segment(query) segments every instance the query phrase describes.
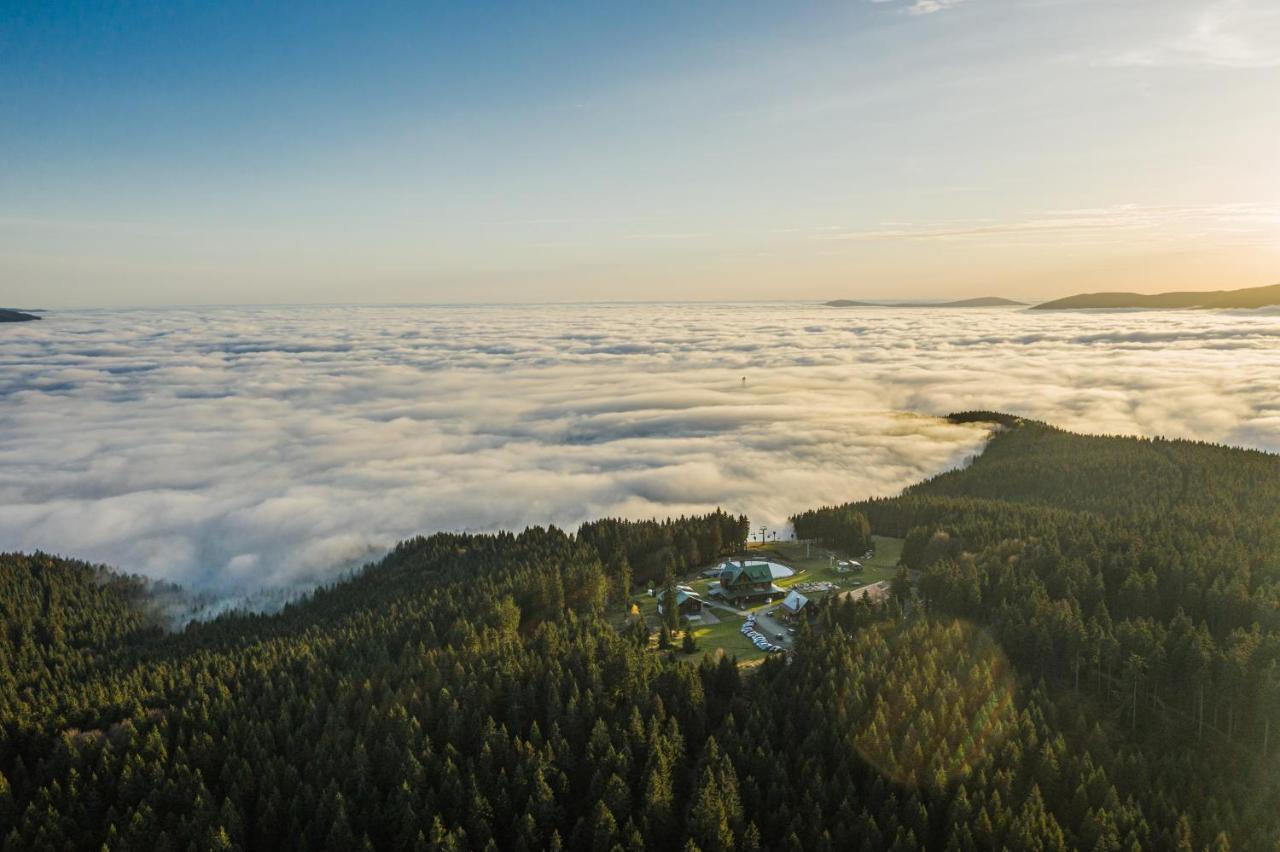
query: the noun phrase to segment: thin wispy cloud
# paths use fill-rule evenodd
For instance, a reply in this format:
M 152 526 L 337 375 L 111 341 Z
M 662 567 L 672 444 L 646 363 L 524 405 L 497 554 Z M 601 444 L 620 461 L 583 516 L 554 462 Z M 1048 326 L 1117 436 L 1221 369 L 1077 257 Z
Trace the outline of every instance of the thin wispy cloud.
M 965 0 L 915 0 L 907 10 L 908 14 L 917 16 L 931 14 L 952 8 L 961 4 Z
M 1127 243 L 1179 241 L 1191 236 L 1212 236 L 1267 245 L 1275 243 L 1280 236 L 1280 204 L 1254 203 L 1225 203 L 1219 204 L 1172 206 L 1130 204 L 1046 211 L 1007 221 L 969 220 L 918 223 L 888 222 L 875 227 L 858 229 L 824 228 L 814 233 L 818 239 L 864 241 L 888 240 L 939 241 L 989 240 L 999 239 L 1020 240 L 1052 239 L 1113 242 L 1121 238 Z
M 1201 7 L 1184 20 L 1178 30 L 1148 44 L 1139 45 L 1110 57 L 1103 63 L 1118 66 L 1157 67 L 1202 66 L 1232 69 L 1260 69 L 1280 67 L 1280 5 L 1270 0 L 1218 0 Z
M 913 16 L 927 15 L 946 10 L 962 4 L 965 0 L 911 0 L 907 6 L 900 5 L 899 0 L 870 0 L 873 4 L 884 5 L 893 4 L 898 11 L 902 11 Z

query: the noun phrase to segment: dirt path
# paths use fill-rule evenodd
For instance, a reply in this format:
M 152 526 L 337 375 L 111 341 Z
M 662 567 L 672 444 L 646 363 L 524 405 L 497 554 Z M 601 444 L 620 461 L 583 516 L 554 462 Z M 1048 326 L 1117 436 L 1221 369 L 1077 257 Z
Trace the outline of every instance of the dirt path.
M 839 597 L 854 599 L 854 600 L 865 597 L 875 600 L 882 600 L 888 597 L 890 590 L 890 581 L 885 580 L 839 593 Z

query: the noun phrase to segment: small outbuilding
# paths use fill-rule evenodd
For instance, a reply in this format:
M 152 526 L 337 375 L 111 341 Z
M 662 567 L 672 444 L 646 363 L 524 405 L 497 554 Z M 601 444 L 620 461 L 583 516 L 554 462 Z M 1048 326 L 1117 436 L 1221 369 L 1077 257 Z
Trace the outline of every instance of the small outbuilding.
M 781 606 L 785 613 L 793 616 L 799 614 L 810 602 L 808 598 L 797 591 L 791 590 L 781 604 Z
M 679 614 L 686 617 L 700 614 L 703 607 L 703 600 L 695 593 L 676 586 L 675 596 L 676 602 L 676 608 Z M 659 614 L 665 614 L 663 601 L 666 593 L 658 595 L 658 610 Z

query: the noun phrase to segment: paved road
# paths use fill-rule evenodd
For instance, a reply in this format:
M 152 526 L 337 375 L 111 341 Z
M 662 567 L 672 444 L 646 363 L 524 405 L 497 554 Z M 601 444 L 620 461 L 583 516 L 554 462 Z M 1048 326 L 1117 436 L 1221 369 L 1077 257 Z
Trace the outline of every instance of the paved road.
M 757 621 L 757 630 L 766 636 L 769 641 L 788 649 L 792 646 L 794 638 L 787 631 L 787 626 L 778 620 L 766 614 L 766 611 L 762 610 L 756 613 Z M 775 637 L 780 633 L 784 636 L 780 640 Z
M 756 612 L 758 632 L 764 634 L 769 641 L 788 649 L 792 647 L 794 637 L 787 633 L 787 626 L 776 619 L 769 617 L 763 609 Z M 749 615 L 749 611 L 737 609 L 721 602 L 706 601 L 704 605 L 704 610 L 709 607 L 717 609 L 737 616 L 744 619 Z M 785 637 L 779 641 L 776 637 L 779 632 Z
M 706 600 L 704 603 L 704 608 L 714 608 L 744 618 L 748 614 L 745 610 L 741 610 L 717 601 Z

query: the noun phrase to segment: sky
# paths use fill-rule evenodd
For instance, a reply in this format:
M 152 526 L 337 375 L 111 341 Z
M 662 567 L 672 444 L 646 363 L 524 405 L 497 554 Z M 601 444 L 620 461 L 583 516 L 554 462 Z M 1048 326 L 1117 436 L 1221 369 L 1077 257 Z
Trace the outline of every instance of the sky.
M 1086 291 L 1232 288 L 1280 283 L 1280 5 L 1273 0 L 861 0 L 835 3 L 430 3 L 74 2 L 9 0 L 0 6 L 0 305 L 37 308 L 235 303 L 466 302 L 1009 297 L 1035 299 Z

